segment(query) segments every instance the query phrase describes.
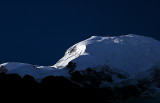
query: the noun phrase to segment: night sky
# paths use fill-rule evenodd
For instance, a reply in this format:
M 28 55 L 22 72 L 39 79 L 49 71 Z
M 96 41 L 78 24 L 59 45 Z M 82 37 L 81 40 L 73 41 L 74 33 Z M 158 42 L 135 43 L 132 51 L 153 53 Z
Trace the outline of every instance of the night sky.
M 0 3 L 0 44 L 1 48 L 0 55 L 0 63 L 9 62 L 22 62 L 34 64 L 39 65 L 52 65 L 62 57 L 67 48 L 78 42 L 88 38 L 93 35 L 109 36 L 126 34 L 130 33 L 149 36 L 153 37 L 160 40 L 160 0 L 36 0 L 38 1 L 30 0 L 3 0 L 4 2 L 1 0 Z

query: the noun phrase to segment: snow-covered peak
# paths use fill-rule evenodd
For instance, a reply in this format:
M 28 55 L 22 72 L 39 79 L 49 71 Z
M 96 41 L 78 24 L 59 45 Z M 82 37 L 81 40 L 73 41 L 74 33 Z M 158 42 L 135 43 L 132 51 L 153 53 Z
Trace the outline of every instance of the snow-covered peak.
M 160 63 L 160 52 L 159 54 L 160 48 L 160 43 L 159 41 L 149 37 L 141 36 L 133 34 L 127 34 L 129 35 L 115 36 L 108 36 L 104 37 L 100 36 L 93 36 L 89 38 L 74 45 L 67 50 L 65 54 L 53 67 L 61 69 L 65 67 L 70 61 L 76 62 L 77 66 L 76 68 L 77 70 L 81 70 L 85 69 L 89 67 L 95 67 L 99 65 L 107 65 L 113 68 L 116 68 L 121 69 L 132 74 L 138 73 L 150 68 L 155 65 L 159 65 Z
M 129 35 L 115 36 L 108 36 L 104 37 L 100 36 L 93 36 L 70 47 L 65 53 L 64 57 L 61 58 L 55 65 L 51 66 L 38 66 L 25 63 L 19 63 L 15 62 L 5 63 L 0 65 L 0 72 L 15 73 L 19 74 L 20 76 L 29 75 L 30 75 L 37 79 L 41 79 L 45 77 L 50 75 L 57 76 L 69 76 L 68 72 L 65 68 L 68 64 L 71 61 L 76 63 L 76 70 L 83 70 L 90 67 L 96 67 L 106 65 L 112 68 L 120 69 L 121 70 L 132 75 L 136 76 L 137 73 L 143 72 L 149 69 L 154 66 L 160 65 L 160 43 L 159 41 L 149 37 L 142 36 L 131 34 L 127 34 Z

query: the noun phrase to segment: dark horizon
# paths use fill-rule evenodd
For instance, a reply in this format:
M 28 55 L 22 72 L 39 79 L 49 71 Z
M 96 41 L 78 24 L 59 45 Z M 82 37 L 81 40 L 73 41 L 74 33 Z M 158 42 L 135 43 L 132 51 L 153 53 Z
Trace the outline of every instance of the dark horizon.
M 25 1 L 17 0 L 6 0 L 4 1 L 0 1 L 0 30 L 1 38 L 0 42 L 1 46 L 0 63 L 9 62 L 20 62 L 29 63 L 37 65 L 52 65 L 58 61 L 64 54 L 67 49 L 74 44 L 90 37 L 93 35 L 110 36 L 114 36 L 128 34 L 135 34 L 147 36 L 160 40 L 160 31 L 159 27 L 160 21 L 160 1 L 158 0 L 123 0 L 67 0 L 53 0 L 55 1 L 47 0 L 29 0 Z

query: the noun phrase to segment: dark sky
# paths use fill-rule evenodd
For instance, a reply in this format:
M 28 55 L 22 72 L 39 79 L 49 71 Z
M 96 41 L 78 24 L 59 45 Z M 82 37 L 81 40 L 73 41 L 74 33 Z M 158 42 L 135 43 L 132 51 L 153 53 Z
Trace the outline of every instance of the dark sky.
M 100 35 L 104 36 L 113 35 L 118 35 L 131 33 L 136 34 L 150 36 L 160 40 L 160 0 L 36 0 L 38 1 L 30 0 L 3 0 L 4 2 L 1 0 L 0 3 L 0 43 L 1 47 L 0 52 L 0 63 L 13 61 L 18 62 L 23 62 L 40 65 L 52 65 L 62 57 L 67 48 L 76 43 L 80 41 L 88 38 L 93 35 Z

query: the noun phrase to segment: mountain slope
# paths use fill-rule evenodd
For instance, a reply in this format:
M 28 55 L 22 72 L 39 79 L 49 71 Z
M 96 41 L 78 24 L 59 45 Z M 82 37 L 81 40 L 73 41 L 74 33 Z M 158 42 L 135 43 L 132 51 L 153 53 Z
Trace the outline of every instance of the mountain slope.
M 29 75 L 34 77 L 36 80 L 40 80 L 44 78 L 44 77 L 51 76 L 64 76 L 64 77 L 68 76 L 68 72 L 64 69 L 58 69 L 47 66 L 38 66 L 30 64 L 24 63 L 14 62 L 10 62 L 8 63 L 4 63 L 0 65 L 0 72 L 6 72 L 8 74 L 14 74 L 12 73 L 18 74 L 22 77 L 26 76 L 24 75 Z
M 78 97 L 74 94 L 84 94 L 76 100 L 89 101 L 95 101 L 95 100 L 112 103 L 118 102 L 130 103 L 134 102 L 139 103 L 148 103 L 152 102 L 159 103 L 160 101 L 159 97 L 160 93 L 160 45 L 160 41 L 156 40 L 152 38 L 136 35 L 131 34 L 119 36 L 109 37 L 93 36 L 90 38 L 80 42 L 74 45 L 67 50 L 65 54 L 55 65 L 51 66 L 41 66 L 24 63 L 12 62 L 0 64 L 0 78 L 1 88 L 8 88 L 4 90 L 16 90 L 20 88 L 40 88 L 39 92 L 44 88 L 53 93 L 57 96 L 57 93 L 63 94 L 59 90 L 65 91 L 62 88 L 79 88 L 78 93 L 75 89 L 73 93 L 68 89 L 64 97 L 69 93 L 74 95 L 69 95 L 69 101 L 73 96 Z M 82 88 L 92 88 L 90 89 L 84 89 L 84 92 Z M 96 89 L 100 87 L 102 89 Z M 39 83 L 36 81 L 41 81 Z
M 127 35 L 123 35 L 121 36 L 109 37 L 93 36 L 90 38 L 74 45 L 67 50 L 63 58 L 58 61 L 53 67 L 61 69 L 65 67 L 70 61 L 75 62 L 77 65 L 76 70 L 81 70 L 85 69 L 89 67 L 95 67 L 101 65 L 107 65 L 111 67 L 111 68 L 115 68 L 120 69 L 129 73 L 132 75 L 134 75 L 140 72 L 142 72 L 156 65 L 160 65 L 160 52 L 159 54 L 160 48 L 160 43 L 159 41 L 149 37 L 147 37 L 136 35 L 131 34 Z
M 160 43 L 159 41 L 149 37 L 146 37 L 137 35 L 130 34 L 128 35 L 109 37 L 93 36 L 90 38 L 80 42 L 74 45 L 67 50 L 63 58 L 58 61 L 55 65 L 51 66 L 39 66 L 23 63 L 18 63 L 14 62 L 1 64 L 0 67 L 0 72 L 12 73 L 16 73 L 22 76 L 26 75 L 30 75 L 37 79 L 41 79 L 47 76 L 64 76 L 71 77 L 66 69 L 66 67 L 70 61 L 77 63 L 76 64 L 76 68 L 74 69 L 80 71 L 90 67 L 98 70 L 100 68 L 104 66 L 108 66 L 112 69 L 117 69 L 114 72 L 118 70 L 119 72 L 128 73 L 130 77 L 134 77 L 138 75 L 140 72 L 144 72 L 154 66 L 159 66 L 160 64 L 160 52 L 159 54 L 160 48 Z

